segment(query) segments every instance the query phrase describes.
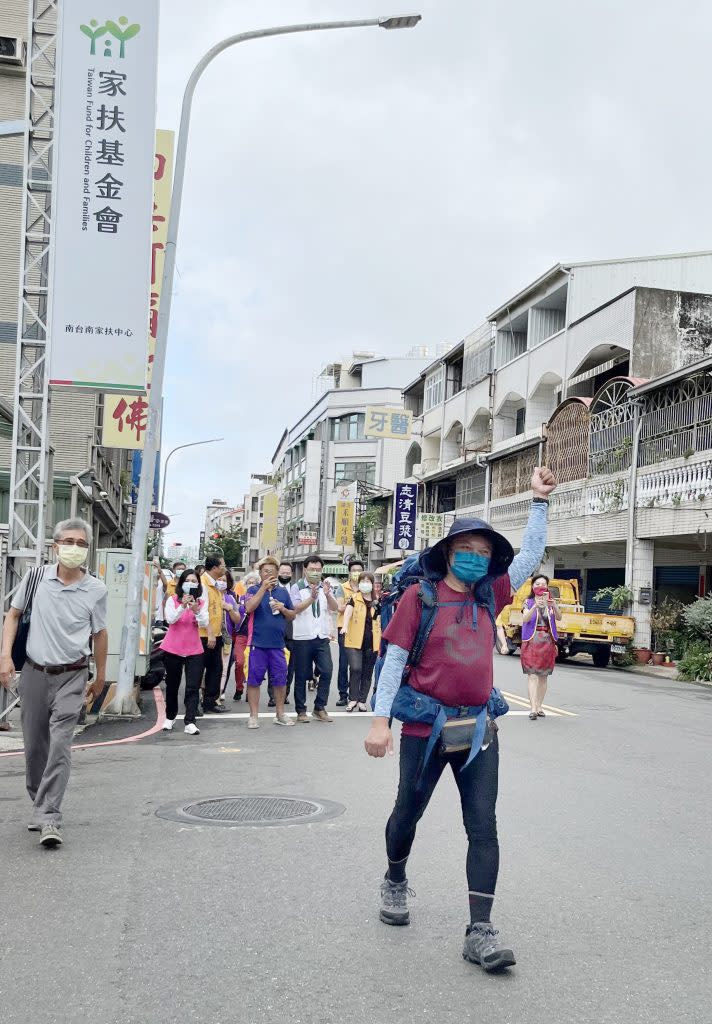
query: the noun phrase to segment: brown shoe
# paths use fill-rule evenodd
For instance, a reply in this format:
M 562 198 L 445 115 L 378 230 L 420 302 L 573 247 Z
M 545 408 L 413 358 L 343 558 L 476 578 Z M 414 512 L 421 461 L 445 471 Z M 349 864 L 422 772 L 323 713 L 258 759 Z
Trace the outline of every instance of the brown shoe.
M 297 715 L 296 720 L 297 724 L 310 724 L 310 720 L 305 712 Z
M 325 709 L 321 709 L 317 710 L 315 709 L 312 713 L 312 719 L 322 722 L 330 723 L 335 720 L 327 713 Z

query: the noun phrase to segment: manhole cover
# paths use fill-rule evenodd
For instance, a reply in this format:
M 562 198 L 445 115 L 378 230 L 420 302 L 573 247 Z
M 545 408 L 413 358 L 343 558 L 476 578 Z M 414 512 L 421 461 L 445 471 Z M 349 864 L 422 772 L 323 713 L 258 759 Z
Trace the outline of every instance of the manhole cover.
M 308 823 L 338 816 L 346 809 L 341 805 L 330 801 L 273 795 L 238 795 L 225 797 L 216 797 L 187 801 L 162 807 L 156 811 L 156 815 L 169 820 L 192 824 L 260 827 Z

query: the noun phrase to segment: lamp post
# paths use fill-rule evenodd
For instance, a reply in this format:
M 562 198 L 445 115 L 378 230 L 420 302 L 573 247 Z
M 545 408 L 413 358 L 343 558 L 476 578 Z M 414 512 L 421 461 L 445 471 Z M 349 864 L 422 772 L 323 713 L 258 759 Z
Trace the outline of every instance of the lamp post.
M 108 714 L 139 714 L 132 695 L 139 626 L 144 561 L 159 432 L 159 425 L 168 332 L 170 319 L 176 251 L 193 96 L 198 82 L 207 67 L 225 49 L 249 40 L 287 34 L 368 27 L 377 27 L 389 30 L 415 27 L 421 19 L 421 14 L 358 20 L 315 23 L 281 26 L 241 33 L 224 39 L 209 50 L 196 65 L 187 83 L 184 95 L 176 149 L 174 177 L 163 272 L 156 343 L 140 482 L 134 529 L 116 695 L 107 709 Z
M 171 457 L 178 451 L 191 447 L 222 442 L 225 438 L 217 438 L 181 445 L 176 447 L 169 452 L 164 464 L 163 475 L 160 504 L 160 511 L 164 510 L 166 488 L 167 472 L 168 467 Z

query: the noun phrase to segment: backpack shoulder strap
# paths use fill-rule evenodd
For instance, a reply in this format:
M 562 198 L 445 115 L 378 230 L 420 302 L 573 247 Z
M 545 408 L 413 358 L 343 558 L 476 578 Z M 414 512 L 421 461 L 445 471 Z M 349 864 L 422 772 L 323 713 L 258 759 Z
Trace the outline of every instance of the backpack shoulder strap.
M 421 618 L 411 652 L 408 661 L 409 666 L 417 665 L 421 659 L 426 644 L 432 631 L 438 611 L 437 589 L 435 582 L 427 578 L 423 578 L 418 585 L 418 596 L 421 606 Z

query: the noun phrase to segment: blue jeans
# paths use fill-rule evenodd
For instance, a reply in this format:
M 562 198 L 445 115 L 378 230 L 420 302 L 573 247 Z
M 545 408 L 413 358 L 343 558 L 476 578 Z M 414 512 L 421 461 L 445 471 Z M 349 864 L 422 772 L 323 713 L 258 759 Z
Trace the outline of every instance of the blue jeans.
M 305 713 L 307 709 L 306 700 L 306 683 L 312 676 L 312 664 L 316 667 L 319 677 L 314 707 L 315 711 L 325 709 L 328 701 L 333 669 L 329 638 L 310 640 L 293 640 L 293 655 L 295 670 L 294 693 L 296 714 Z

